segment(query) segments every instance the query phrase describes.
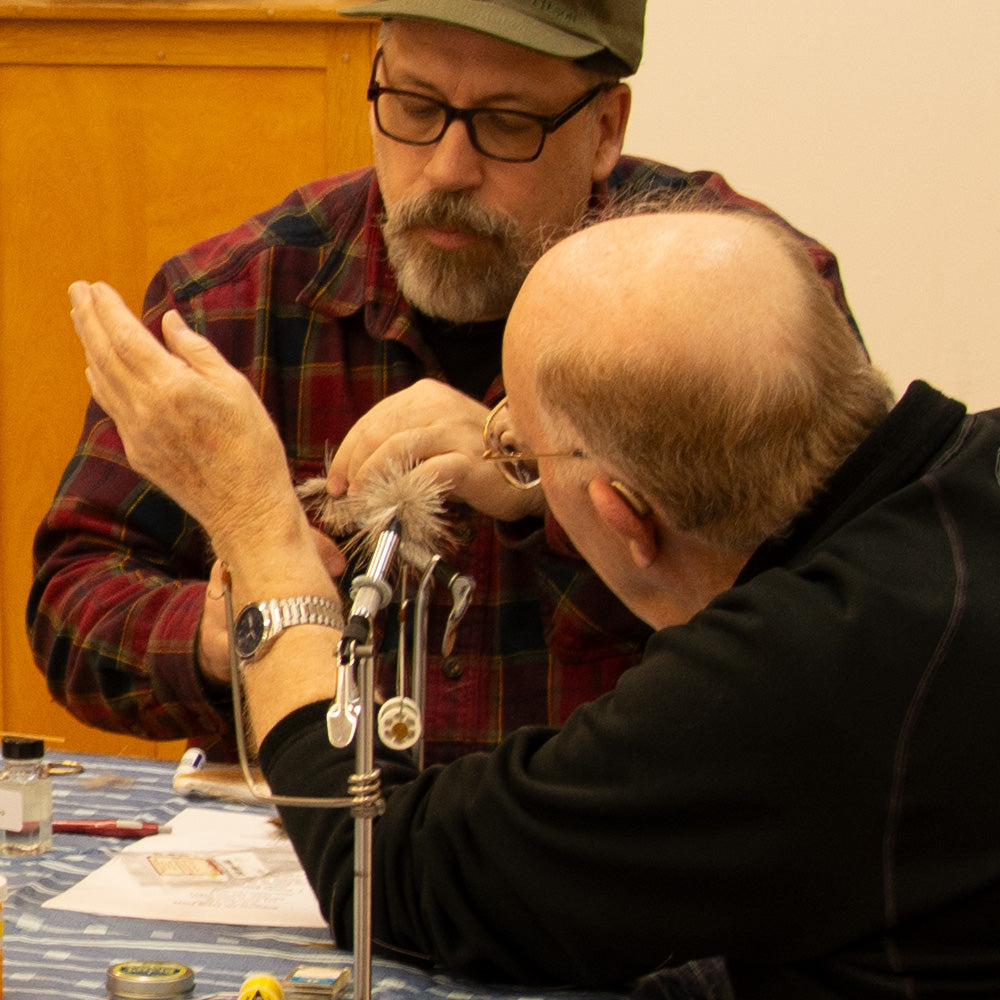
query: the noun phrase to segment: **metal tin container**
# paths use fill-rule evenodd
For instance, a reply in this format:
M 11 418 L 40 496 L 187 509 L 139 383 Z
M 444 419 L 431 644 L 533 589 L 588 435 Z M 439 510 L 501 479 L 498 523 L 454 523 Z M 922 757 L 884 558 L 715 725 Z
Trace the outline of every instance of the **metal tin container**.
M 182 997 L 191 992 L 194 986 L 194 973 L 190 967 L 174 962 L 150 960 L 131 960 L 114 963 L 107 969 L 107 992 L 110 997 L 131 1000 L 142 1000 L 146 998 L 171 998 Z

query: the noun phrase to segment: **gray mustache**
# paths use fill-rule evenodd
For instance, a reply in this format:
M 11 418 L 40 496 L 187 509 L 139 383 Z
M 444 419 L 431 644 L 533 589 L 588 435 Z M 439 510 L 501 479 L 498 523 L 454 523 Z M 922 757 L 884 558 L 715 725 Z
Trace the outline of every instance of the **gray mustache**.
M 493 239 L 509 238 L 515 231 L 514 223 L 505 217 L 489 211 L 468 197 L 430 194 L 400 205 L 388 215 L 383 229 L 390 235 L 399 235 L 411 229 L 428 226 L 450 228 Z

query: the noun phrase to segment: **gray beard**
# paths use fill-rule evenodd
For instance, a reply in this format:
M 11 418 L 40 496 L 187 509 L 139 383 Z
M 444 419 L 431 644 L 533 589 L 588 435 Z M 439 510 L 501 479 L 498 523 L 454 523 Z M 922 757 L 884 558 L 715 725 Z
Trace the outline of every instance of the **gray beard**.
M 544 250 L 542 239 L 528 240 L 509 217 L 486 211 L 467 195 L 432 193 L 388 210 L 381 221 L 388 259 L 402 293 L 409 303 L 427 315 L 462 324 L 507 316 L 528 271 Z M 414 228 L 442 225 L 476 234 L 479 238 L 467 247 L 443 251 L 414 235 Z

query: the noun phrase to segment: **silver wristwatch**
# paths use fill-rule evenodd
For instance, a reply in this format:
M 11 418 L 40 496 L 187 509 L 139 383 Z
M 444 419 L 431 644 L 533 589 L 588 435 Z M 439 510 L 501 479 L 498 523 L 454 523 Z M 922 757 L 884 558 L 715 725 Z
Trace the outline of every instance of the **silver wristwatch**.
M 297 597 L 257 603 L 245 606 L 235 620 L 233 639 L 236 651 L 243 665 L 253 662 L 264 655 L 281 632 L 296 625 L 316 624 L 338 629 L 343 628 L 343 619 L 339 605 L 334 601 L 317 597 Z

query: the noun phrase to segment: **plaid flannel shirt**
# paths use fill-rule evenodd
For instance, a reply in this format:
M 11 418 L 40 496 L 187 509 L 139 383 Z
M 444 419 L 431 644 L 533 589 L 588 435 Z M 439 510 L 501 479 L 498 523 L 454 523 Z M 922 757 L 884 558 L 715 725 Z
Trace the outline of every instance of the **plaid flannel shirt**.
M 143 321 L 157 334 L 165 311 L 174 307 L 250 379 L 280 430 L 294 479 L 321 474 L 325 454 L 373 404 L 423 378 L 447 379 L 420 336 L 414 314 L 399 293 L 385 257 L 378 221 L 382 200 L 371 168 L 304 185 L 278 206 L 167 261 L 147 290 Z M 91 401 L 79 444 L 35 539 L 35 577 L 26 617 L 34 655 L 54 697 L 80 719 L 96 727 L 158 739 L 188 738 L 218 760 L 233 756 L 233 717 L 230 693 L 206 687 L 196 666 L 195 643 L 212 556 L 200 526 L 129 467 L 113 422 Z M 426 686 L 425 753 L 428 763 L 494 746 L 503 735 L 524 724 L 560 724 L 577 705 L 610 690 L 621 672 L 636 662 L 649 633 L 571 552 L 556 524 L 519 525 L 497 533 L 494 523 L 466 508 L 454 509 L 460 549 L 451 561 L 477 581 L 474 596 L 449 657 L 441 657 L 441 636 L 451 594 L 435 587 L 431 612 Z M 717 173 L 691 173 L 626 156 L 594 197 L 596 203 L 629 190 L 676 189 L 713 202 L 774 213 L 734 193 Z M 390 694 L 395 683 L 394 626 L 387 614 L 376 680 Z M 843 310 L 848 312 L 833 254 L 802 236 Z M 499 375 L 483 401 L 491 404 L 502 392 Z

